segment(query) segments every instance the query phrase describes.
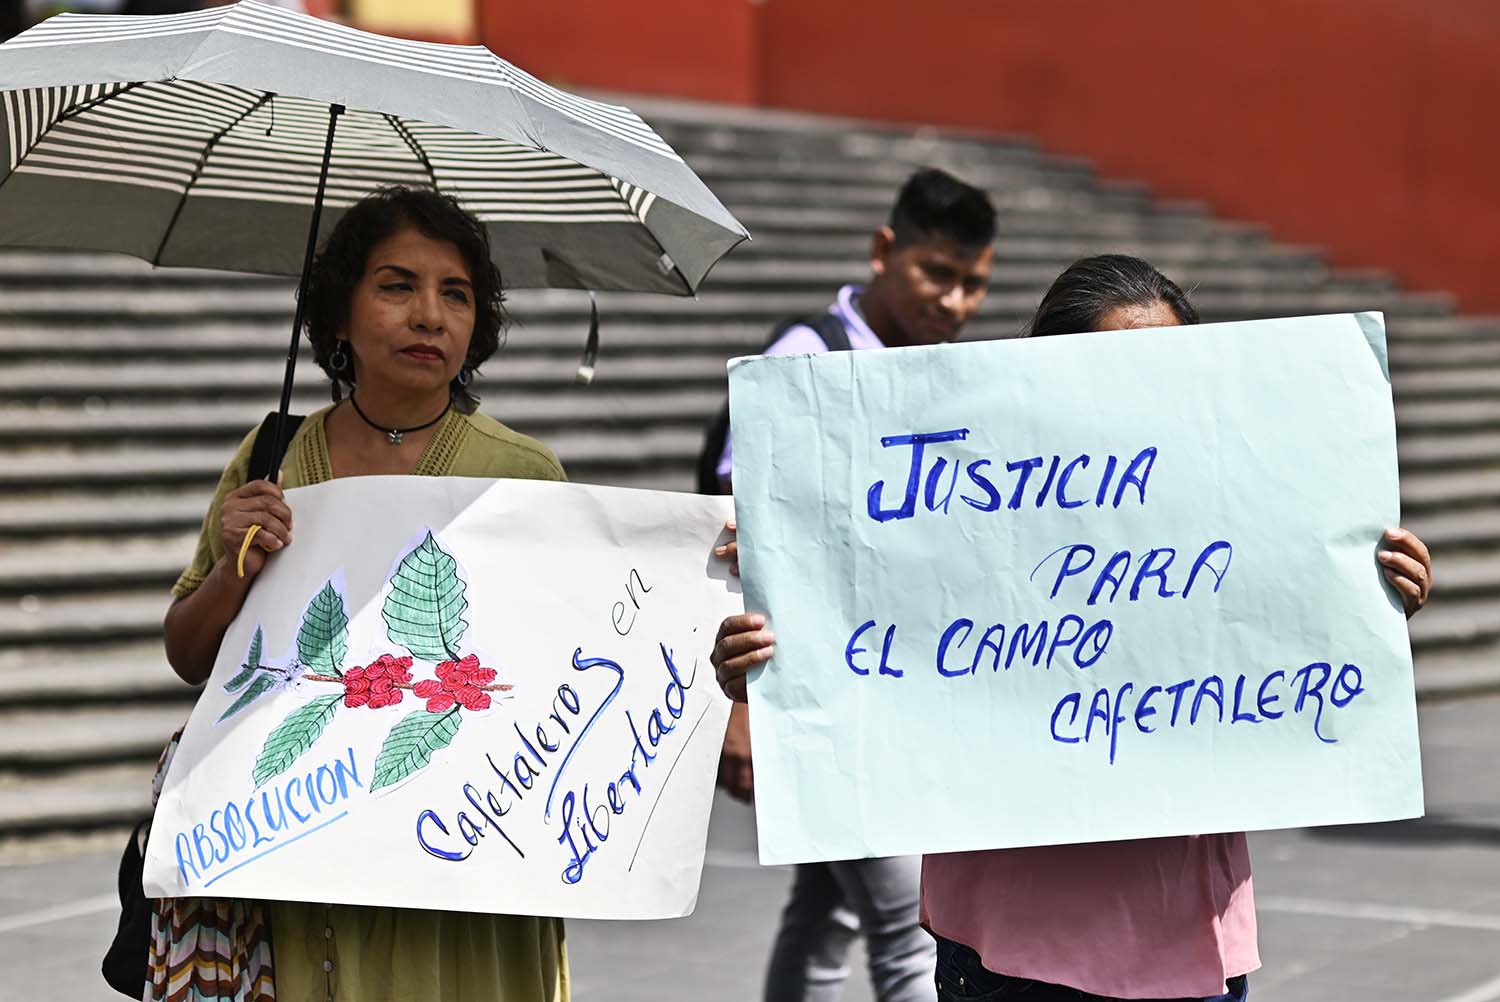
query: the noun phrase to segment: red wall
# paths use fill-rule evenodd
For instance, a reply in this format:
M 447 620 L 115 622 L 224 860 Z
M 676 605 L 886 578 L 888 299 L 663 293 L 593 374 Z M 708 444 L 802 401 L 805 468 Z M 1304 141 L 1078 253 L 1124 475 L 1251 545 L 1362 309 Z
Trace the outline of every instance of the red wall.
M 745 0 L 475 0 L 480 41 L 498 55 L 561 87 L 594 87 L 753 105 L 758 99 L 755 83 L 757 16 L 761 8 Z
M 1269 223 L 1280 239 L 1324 245 L 1341 265 L 1391 267 L 1409 286 L 1454 290 L 1467 310 L 1500 311 L 1500 282 L 1491 281 L 1488 251 L 1500 226 L 1500 5 L 1487 0 L 1258 0 L 1252 3 L 1158 0 L 1135 3 L 1020 3 L 1013 0 L 931 0 L 922 6 L 893 0 L 715 0 L 648 4 L 633 0 L 480 0 L 484 42 L 533 72 L 562 83 L 1034 134 L 1050 149 L 1091 156 L 1105 174 L 1146 179 L 1162 194 L 1205 199 L 1221 214 Z

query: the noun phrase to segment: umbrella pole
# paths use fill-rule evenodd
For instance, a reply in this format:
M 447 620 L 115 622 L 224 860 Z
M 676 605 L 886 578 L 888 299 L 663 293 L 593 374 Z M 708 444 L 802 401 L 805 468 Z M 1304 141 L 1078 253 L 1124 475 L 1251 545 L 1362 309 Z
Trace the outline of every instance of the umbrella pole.
M 337 119 L 345 110 L 344 105 L 332 104 L 329 108 L 329 121 L 324 153 L 310 223 L 302 273 L 300 280 L 279 408 L 274 424 L 274 435 L 268 468 L 264 471 L 250 471 L 253 478 L 259 473 L 263 479 L 274 480 L 279 469 L 285 444 L 283 436 L 290 405 L 295 370 L 305 312 L 305 299 L 315 253 Z

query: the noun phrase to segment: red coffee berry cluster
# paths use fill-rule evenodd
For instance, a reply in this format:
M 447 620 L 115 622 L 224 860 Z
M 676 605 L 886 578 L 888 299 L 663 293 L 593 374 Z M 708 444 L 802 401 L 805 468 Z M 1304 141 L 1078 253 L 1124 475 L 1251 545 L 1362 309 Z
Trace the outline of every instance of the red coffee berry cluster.
M 376 709 L 400 703 L 404 692 L 397 685 L 410 683 L 412 679 L 411 668 L 414 659 L 408 656 L 398 658 L 385 653 L 367 667 L 355 667 L 344 673 L 343 680 L 345 691 L 345 706 L 350 707 L 368 706 Z
M 422 680 L 412 687 L 416 696 L 427 700 L 426 709 L 430 712 L 445 712 L 457 704 L 469 710 L 482 710 L 491 707 L 491 696 L 480 688 L 493 682 L 497 674 L 494 669 L 480 667 L 478 656 L 470 655 L 458 661 L 446 661 L 438 664 L 435 671 L 438 678 Z

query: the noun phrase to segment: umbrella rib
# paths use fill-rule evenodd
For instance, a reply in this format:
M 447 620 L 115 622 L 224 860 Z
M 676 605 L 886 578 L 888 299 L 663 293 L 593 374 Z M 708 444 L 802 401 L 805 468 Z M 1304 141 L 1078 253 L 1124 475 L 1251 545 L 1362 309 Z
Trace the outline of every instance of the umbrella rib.
M 162 254 L 179 217 L 185 206 L 190 190 L 200 176 L 212 151 L 226 134 L 275 96 L 272 92 L 264 92 L 258 99 L 241 113 L 231 122 L 221 128 L 206 142 L 189 178 L 184 186 L 182 194 L 164 231 L 161 240 L 151 260 L 152 265 L 159 265 Z
M 54 125 L 67 121 L 105 102 L 120 96 L 142 85 L 145 81 L 128 82 L 114 90 L 81 104 L 62 113 Z
M 408 129 L 394 116 L 388 113 L 383 113 L 383 116 L 393 129 L 403 140 L 414 155 L 426 170 L 433 190 L 437 191 L 438 185 L 434 170 L 428 157 L 416 142 Z

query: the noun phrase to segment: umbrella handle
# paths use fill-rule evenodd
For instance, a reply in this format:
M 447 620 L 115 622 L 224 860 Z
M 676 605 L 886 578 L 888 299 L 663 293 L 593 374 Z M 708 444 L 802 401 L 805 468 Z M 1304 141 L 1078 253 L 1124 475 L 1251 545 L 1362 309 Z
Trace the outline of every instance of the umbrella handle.
M 329 109 L 329 121 L 323 156 L 310 223 L 303 267 L 298 289 L 296 306 L 279 408 L 274 424 L 269 463 L 266 469 L 249 471 L 252 479 L 271 479 L 273 472 L 279 469 L 286 444 L 283 439 L 284 429 L 290 405 L 294 375 L 305 312 L 305 298 L 316 248 L 337 119 L 346 110 L 342 104 L 330 104 Z

